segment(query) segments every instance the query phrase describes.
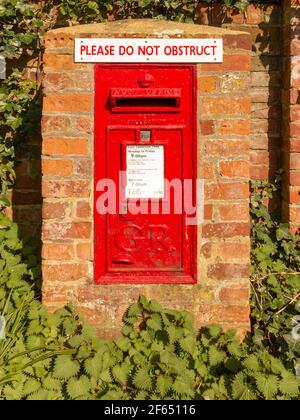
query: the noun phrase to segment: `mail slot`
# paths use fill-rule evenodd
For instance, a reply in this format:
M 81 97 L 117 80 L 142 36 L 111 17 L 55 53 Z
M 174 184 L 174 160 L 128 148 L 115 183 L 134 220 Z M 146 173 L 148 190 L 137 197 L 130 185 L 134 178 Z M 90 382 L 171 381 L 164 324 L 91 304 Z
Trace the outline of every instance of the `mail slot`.
M 152 113 L 163 112 L 167 113 L 170 112 L 180 112 L 181 96 L 181 89 L 167 89 L 157 89 L 111 89 L 110 100 L 112 112 Z
M 196 208 L 196 164 L 197 160 L 196 123 L 196 71 L 194 65 L 120 64 L 101 64 L 95 66 L 95 138 L 94 231 L 95 257 L 94 274 L 96 283 L 196 283 L 196 249 L 197 227 L 193 216 L 187 209 L 186 197 L 190 199 L 189 208 Z

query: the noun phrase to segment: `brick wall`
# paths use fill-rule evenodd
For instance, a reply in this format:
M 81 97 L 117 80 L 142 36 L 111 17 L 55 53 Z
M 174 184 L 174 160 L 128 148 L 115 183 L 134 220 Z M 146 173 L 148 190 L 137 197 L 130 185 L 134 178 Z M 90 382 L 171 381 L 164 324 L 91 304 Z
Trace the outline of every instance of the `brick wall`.
M 51 31 L 46 36 L 44 99 L 42 124 L 43 136 L 42 168 L 43 172 L 43 300 L 53 310 L 69 300 L 75 301 L 78 306 L 97 327 L 101 335 L 112 337 L 119 333 L 122 314 L 131 302 L 135 301 L 140 294 L 157 299 L 166 306 L 188 310 L 194 314 L 197 325 L 217 322 L 226 327 L 235 327 L 242 331 L 249 327 L 249 178 L 250 164 L 249 160 L 251 99 L 249 95 L 250 47 L 250 36 L 246 33 L 206 27 L 148 20 L 84 26 Z M 73 64 L 73 38 L 82 36 L 129 37 L 156 37 L 165 32 L 177 34 L 179 30 L 186 37 L 222 37 L 224 41 L 224 62 L 220 64 L 204 64 L 198 66 L 199 135 L 198 146 L 199 150 L 198 177 L 205 178 L 205 221 L 198 231 L 198 285 L 94 285 L 93 272 L 93 202 L 93 125 L 94 77 L 92 64 Z
M 251 75 L 248 80 L 242 81 L 249 87 L 252 100 L 251 142 L 250 147 L 251 166 L 250 173 L 252 179 L 265 179 L 272 176 L 277 169 L 282 166 L 281 145 L 281 104 L 282 68 L 282 21 L 283 7 L 281 1 L 273 1 L 263 4 L 256 2 L 249 5 L 245 14 L 239 13 L 237 11 L 226 13 L 224 8 L 217 4 L 210 4 L 200 1 L 197 7 L 195 18 L 196 23 L 215 26 L 221 26 L 250 33 L 252 41 L 251 66 Z M 39 137 L 29 140 L 34 143 L 33 148 L 27 143 L 28 147 L 17 153 L 17 171 L 18 181 L 13 196 L 13 217 L 19 224 L 23 232 L 38 235 L 41 221 L 41 166 L 40 153 L 41 145 Z M 35 79 L 37 62 L 34 60 L 29 62 L 28 71 L 28 76 Z M 230 90 L 235 83 L 242 83 L 234 80 L 225 78 L 222 82 L 223 88 Z M 66 81 L 60 78 L 58 86 L 62 86 Z M 62 62 L 61 65 L 67 64 Z
M 284 24 L 283 28 L 284 32 L 284 59 L 283 64 L 284 86 L 282 94 L 283 112 L 283 125 L 282 129 L 283 139 L 283 163 L 285 171 L 283 202 L 283 215 L 286 221 L 289 221 L 291 227 L 294 231 L 300 227 L 300 42 L 299 37 L 300 31 L 299 27 L 300 21 L 300 5 L 297 0 L 284 1 Z
M 244 14 L 237 11 L 226 12 L 223 6 L 217 5 L 210 6 L 204 2 L 199 4 L 196 15 L 196 19 L 198 23 L 225 27 L 229 29 L 247 31 L 251 36 L 252 43 L 251 64 L 251 78 L 249 86 L 252 100 L 251 113 L 251 169 L 250 173 L 252 179 L 267 179 L 273 176 L 276 171 L 280 166 L 280 158 L 281 136 L 280 128 L 281 122 L 281 103 L 280 92 L 281 88 L 282 48 L 281 28 L 282 20 L 281 4 L 250 4 Z

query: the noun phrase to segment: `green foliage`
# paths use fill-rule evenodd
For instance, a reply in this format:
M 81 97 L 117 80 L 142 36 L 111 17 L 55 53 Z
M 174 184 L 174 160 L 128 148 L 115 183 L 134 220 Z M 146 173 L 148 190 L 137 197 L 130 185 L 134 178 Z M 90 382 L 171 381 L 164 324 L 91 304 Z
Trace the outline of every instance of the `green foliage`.
M 287 224 L 280 223 L 279 216 L 268 211 L 267 204 L 280 189 L 281 179 L 281 174 L 278 174 L 273 182 L 266 182 L 256 181 L 252 183 L 251 209 L 251 229 L 252 249 L 251 253 L 252 263 L 252 284 L 253 292 L 251 297 L 252 317 L 254 340 L 258 347 L 268 346 L 270 353 L 291 365 L 300 366 L 300 341 L 296 323 L 299 315 L 300 305 L 300 231 L 293 235 L 290 231 Z
M 109 0 L 104 1 L 100 0 L 93 1 L 87 0 L 76 1 L 72 0 L 62 0 L 60 7 L 60 11 L 62 15 L 72 22 L 88 23 L 89 22 L 101 22 L 107 19 L 108 16 L 112 16 L 116 19 L 152 18 L 157 19 L 166 19 L 187 22 L 194 22 L 195 2 L 188 0 L 177 0 L 173 1 L 167 0 L 160 1 L 156 0 Z M 223 3 L 224 7 L 230 9 L 234 8 L 244 12 L 249 2 L 248 0 L 224 0 L 218 3 Z M 217 2 L 211 0 L 207 0 L 208 4 Z
M 16 141 L 23 135 L 28 115 L 27 114 L 36 91 L 36 84 L 31 81 L 23 79 L 22 75 L 18 70 L 14 70 L 10 75 L 0 86 L 0 174 L 0 209 L 10 205 L 7 195 L 8 189 L 13 185 L 15 178 L 14 165 L 15 149 Z

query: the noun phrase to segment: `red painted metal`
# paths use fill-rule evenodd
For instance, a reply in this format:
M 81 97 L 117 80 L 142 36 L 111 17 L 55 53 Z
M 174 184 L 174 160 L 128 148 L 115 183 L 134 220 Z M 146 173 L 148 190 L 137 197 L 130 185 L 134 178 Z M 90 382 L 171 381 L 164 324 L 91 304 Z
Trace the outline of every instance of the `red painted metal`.
M 187 226 L 185 213 L 175 214 L 172 196 L 156 199 L 159 205 L 170 199 L 170 214 L 112 214 L 102 215 L 97 212 L 96 203 L 103 192 L 96 191 L 98 181 L 105 178 L 114 180 L 118 190 L 119 186 L 119 170 L 126 171 L 126 146 L 131 145 L 159 145 L 164 147 L 164 176 L 167 180 L 178 179 L 196 179 L 197 146 L 196 135 L 196 69 L 195 65 L 121 64 L 101 64 L 95 66 L 95 147 L 94 242 L 95 260 L 94 269 L 95 283 L 159 283 L 180 284 L 196 282 L 196 226 Z M 120 199 L 124 205 L 130 204 L 130 199 L 124 200 L 124 183 L 120 180 L 122 193 Z M 141 133 L 144 129 L 151 132 L 151 138 L 146 141 Z

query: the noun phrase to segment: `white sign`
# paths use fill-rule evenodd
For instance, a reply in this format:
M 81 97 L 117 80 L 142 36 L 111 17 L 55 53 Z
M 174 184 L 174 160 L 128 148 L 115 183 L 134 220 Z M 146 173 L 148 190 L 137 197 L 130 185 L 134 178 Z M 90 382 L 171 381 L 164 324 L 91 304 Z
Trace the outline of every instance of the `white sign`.
M 128 145 L 126 149 L 127 175 L 127 182 L 125 195 L 127 199 L 133 198 L 137 199 L 142 198 L 164 198 L 164 146 L 160 145 L 150 145 L 146 146 L 138 145 Z
M 222 39 L 146 39 L 136 39 L 120 38 L 116 39 L 106 38 L 75 38 L 75 62 L 80 62 L 95 63 L 99 62 L 108 63 L 163 63 L 167 62 L 172 63 L 201 63 L 212 62 L 219 63 L 223 61 L 223 44 Z

